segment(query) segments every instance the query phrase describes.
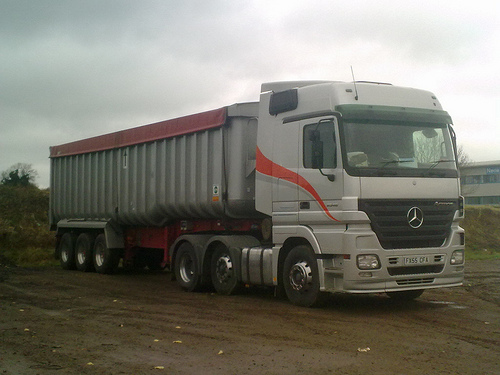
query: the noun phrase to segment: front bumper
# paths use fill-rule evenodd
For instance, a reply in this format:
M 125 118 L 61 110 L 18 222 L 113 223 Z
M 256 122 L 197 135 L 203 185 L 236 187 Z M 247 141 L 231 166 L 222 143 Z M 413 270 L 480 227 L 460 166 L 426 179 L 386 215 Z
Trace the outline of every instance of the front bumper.
M 454 251 L 464 249 L 463 238 L 463 229 L 458 226 L 453 226 L 449 237 L 441 247 L 428 248 L 395 249 L 387 250 L 382 248 L 374 232 L 369 227 L 363 226 L 349 229 L 343 233 L 343 254 L 334 254 L 331 258 L 323 256 L 318 262 L 320 273 L 321 290 L 329 292 L 368 293 L 374 293 L 459 286 L 463 284 L 464 276 L 464 264 L 451 264 L 450 260 Z M 357 267 L 356 258 L 359 254 L 377 255 L 380 260 L 380 269 L 362 270 Z M 421 263 L 408 265 L 408 259 L 426 260 Z

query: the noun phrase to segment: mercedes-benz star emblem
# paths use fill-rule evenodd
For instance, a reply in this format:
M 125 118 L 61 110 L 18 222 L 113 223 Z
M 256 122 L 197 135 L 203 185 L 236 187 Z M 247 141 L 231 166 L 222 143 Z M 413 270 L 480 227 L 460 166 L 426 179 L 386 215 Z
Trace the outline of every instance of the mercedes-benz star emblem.
M 413 207 L 408 211 L 407 216 L 408 222 L 411 227 L 415 229 L 419 228 L 423 223 L 424 219 L 423 217 L 423 213 L 421 209 L 417 207 Z

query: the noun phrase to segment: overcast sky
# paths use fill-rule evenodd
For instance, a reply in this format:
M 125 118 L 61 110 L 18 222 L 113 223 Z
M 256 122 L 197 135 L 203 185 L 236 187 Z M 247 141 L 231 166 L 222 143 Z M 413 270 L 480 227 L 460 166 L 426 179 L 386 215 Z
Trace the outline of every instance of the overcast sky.
M 220 107 L 238 102 L 258 100 L 261 83 L 267 81 L 314 79 L 352 81 L 350 66 L 354 68 L 356 79 L 385 82 L 433 91 L 454 120 L 459 143 L 473 161 L 500 160 L 500 1 L 378 0 L 237 1 L 143 0 L 0 0 L 0 172 L 17 163 L 30 163 L 39 172 L 38 186 L 49 186 L 49 147 L 88 137 Z

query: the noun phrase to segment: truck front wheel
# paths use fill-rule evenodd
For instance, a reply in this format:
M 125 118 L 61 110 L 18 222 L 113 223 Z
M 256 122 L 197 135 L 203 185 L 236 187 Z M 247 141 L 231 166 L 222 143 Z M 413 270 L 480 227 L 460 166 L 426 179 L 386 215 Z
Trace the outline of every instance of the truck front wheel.
M 317 263 L 313 250 L 308 245 L 301 245 L 292 249 L 285 259 L 283 270 L 283 283 L 286 294 L 290 302 L 299 306 L 309 307 L 320 304 L 323 300 L 324 294 L 320 292 L 319 275 Z
M 97 272 L 103 274 L 111 274 L 115 272 L 118 267 L 119 262 L 120 258 L 118 251 L 115 249 L 109 249 L 107 246 L 105 236 L 104 234 L 99 234 L 96 238 L 94 245 L 93 258 L 94 267 Z
M 200 281 L 201 277 L 198 265 L 198 259 L 192 245 L 188 242 L 183 242 L 180 246 L 175 257 L 174 272 L 175 272 L 176 280 L 183 289 L 190 292 L 197 290 L 200 285 Z

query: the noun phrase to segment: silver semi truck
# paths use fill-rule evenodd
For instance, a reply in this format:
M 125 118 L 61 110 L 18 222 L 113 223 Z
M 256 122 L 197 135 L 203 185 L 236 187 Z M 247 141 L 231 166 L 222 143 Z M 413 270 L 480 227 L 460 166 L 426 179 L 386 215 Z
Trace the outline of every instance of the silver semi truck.
M 220 294 L 232 294 L 241 284 L 274 286 L 285 293 L 293 304 L 311 306 L 320 302 L 325 292 L 386 293 L 393 298 L 410 299 L 420 296 L 425 289 L 462 285 L 464 272 L 464 230 L 458 225 L 463 217 L 463 200 L 460 196 L 455 137 L 450 117 L 431 92 L 379 83 L 361 82 L 299 81 L 263 84 L 259 102 L 236 104 L 210 111 L 51 147 L 51 180 L 50 223 L 57 237 L 56 254 L 63 268 L 112 274 L 119 265 L 172 269 L 181 287 L 191 292 L 210 285 Z

